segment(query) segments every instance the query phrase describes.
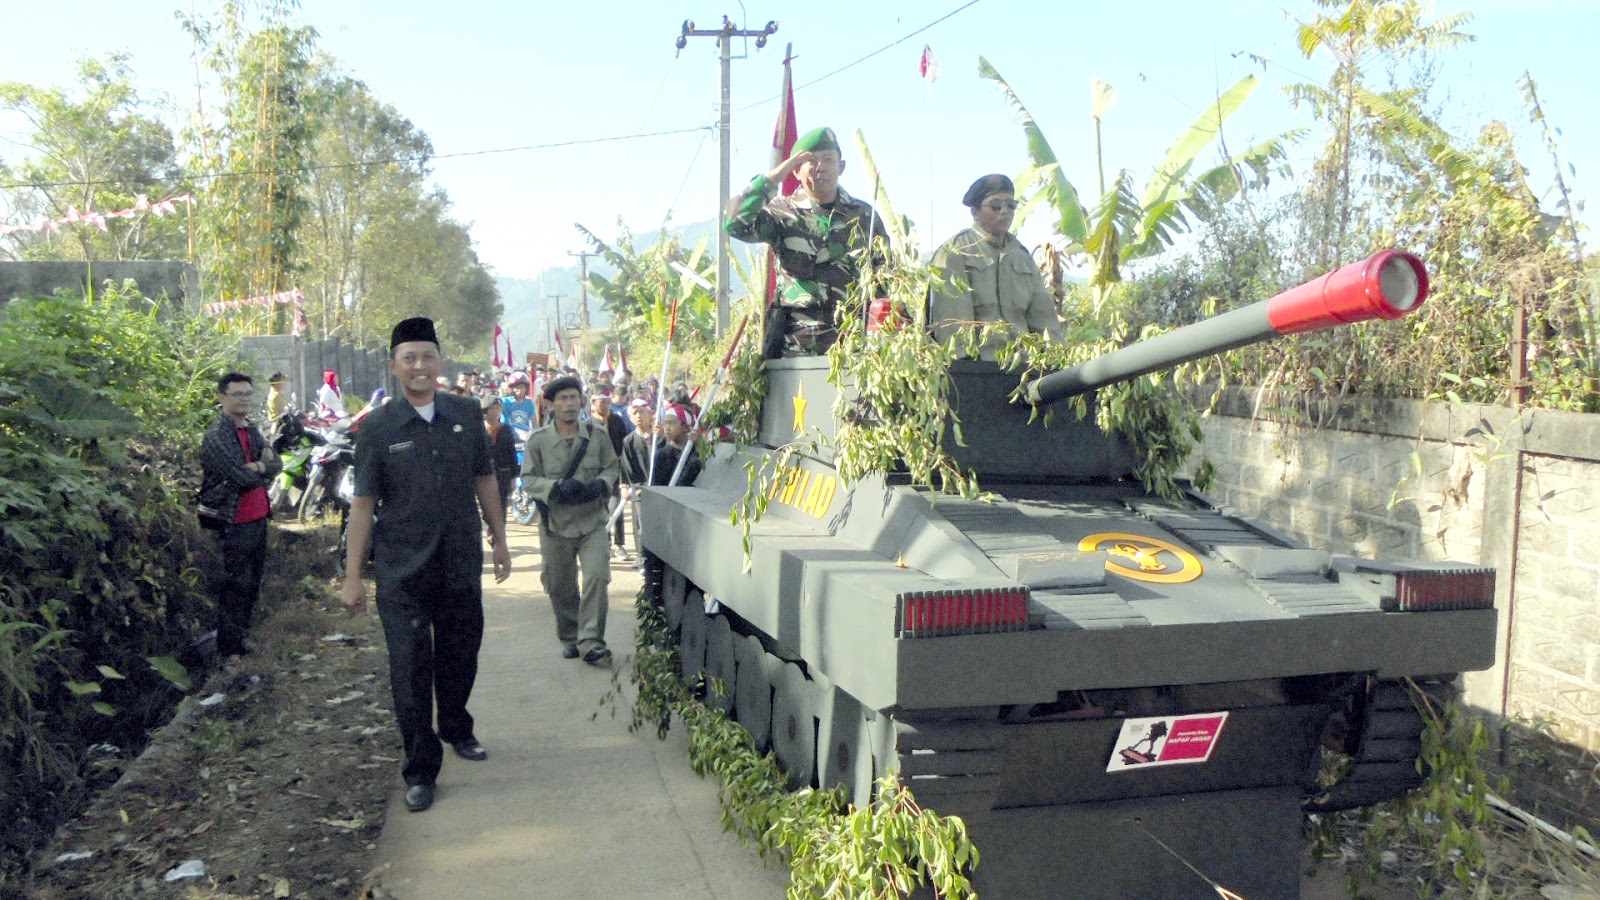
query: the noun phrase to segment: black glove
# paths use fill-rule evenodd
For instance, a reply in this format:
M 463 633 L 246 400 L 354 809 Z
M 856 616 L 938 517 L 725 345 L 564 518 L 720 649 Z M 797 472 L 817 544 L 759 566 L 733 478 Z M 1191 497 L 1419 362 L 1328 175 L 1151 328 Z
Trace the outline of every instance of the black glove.
M 549 501 L 553 504 L 570 505 L 585 502 L 586 485 L 573 478 L 568 478 L 557 482 L 550 488 Z
M 593 479 L 584 486 L 584 494 L 583 501 L 586 502 L 597 500 L 607 497 L 611 492 L 610 486 L 602 479 Z

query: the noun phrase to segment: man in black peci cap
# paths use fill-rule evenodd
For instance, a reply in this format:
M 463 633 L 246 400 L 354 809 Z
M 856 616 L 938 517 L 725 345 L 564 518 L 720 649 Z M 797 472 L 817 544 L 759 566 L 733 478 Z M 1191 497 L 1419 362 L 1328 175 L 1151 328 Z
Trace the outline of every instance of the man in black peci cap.
M 792 155 L 770 172 L 755 177 L 745 191 L 731 201 L 724 224 L 730 236 L 746 242 L 765 242 L 772 248 L 778 263 L 778 291 L 768 317 L 765 345 L 767 356 L 824 355 L 837 339 L 836 311 L 863 269 L 871 237 L 888 241 L 887 230 L 870 205 L 851 196 L 837 184 L 845 167 L 836 136 L 831 128 L 817 128 L 797 138 Z M 801 190 L 791 197 L 777 196 L 780 184 L 792 173 L 798 176 Z
M 391 402 L 368 414 L 356 438 L 355 495 L 349 515 L 348 554 L 342 600 L 352 613 L 366 608 L 361 573 L 371 541 L 375 554 L 378 609 L 387 640 L 394 705 L 403 740 L 407 809 L 420 812 L 433 804 L 435 781 L 442 765 L 442 739 L 463 759 L 480 762 L 489 755 L 475 736 L 467 704 L 474 683 L 484 626 L 481 579 L 483 559 L 480 510 L 491 526 L 495 580 L 502 583 L 511 573 L 499 493 L 479 401 L 436 389 L 442 359 L 432 320 L 412 317 L 399 323 L 392 332 L 389 370 L 401 386 L 403 402 Z M 434 730 L 434 700 L 437 704 L 438 730 Z

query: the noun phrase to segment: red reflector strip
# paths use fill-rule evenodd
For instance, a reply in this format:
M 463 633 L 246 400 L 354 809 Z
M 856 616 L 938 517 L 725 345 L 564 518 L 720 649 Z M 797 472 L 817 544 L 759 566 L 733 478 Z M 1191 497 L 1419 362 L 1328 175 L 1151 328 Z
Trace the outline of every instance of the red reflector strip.
M 898 625 L 900 637 L 927 637 L 1027 630 L 1028 591 L 1021 588 L 977 589 L 942 592 L 908 592 L 899 596 Z
M 1495 570 L 1490 568 L 1420 571 L 1406 571 L 1396 574 L 1394 611 L 1412 611 L 1492 608 L 1495 591 Z

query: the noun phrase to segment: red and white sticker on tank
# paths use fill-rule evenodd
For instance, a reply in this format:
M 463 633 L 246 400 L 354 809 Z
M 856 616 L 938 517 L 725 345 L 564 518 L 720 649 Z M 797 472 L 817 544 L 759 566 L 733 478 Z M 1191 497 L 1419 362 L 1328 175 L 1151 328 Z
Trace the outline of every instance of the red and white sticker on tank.
M 1130 719 L 1124 720 L 1107 767 L 1108 774 L 1173 765 L 1205 763 L 1214 750 L 1228 716 L 1227 710 L 1222 712 Z
M 1107 532 L 1088 535 L 1079 541 L 1078 551 L 1107 553 L 1105 567 L 1108 572 L 1142 582 L 1169 584 L 1185 583 L 1199 578 L 1203 570 L 1201 562 L 1193 553 L 1169 542 L 1145 536 L 1126 533 Z

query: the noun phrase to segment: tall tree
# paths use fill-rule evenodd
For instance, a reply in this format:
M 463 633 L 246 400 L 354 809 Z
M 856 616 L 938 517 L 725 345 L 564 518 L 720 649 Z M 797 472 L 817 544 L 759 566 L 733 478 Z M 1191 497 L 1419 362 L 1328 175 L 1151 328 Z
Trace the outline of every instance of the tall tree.
M 427 161 L 433 150 L 428 137 L 392 107 L 378 102 L 362 82 L 335 72 L 335 61 L 323 56 L 313 88 L 318 98 L 307 197 L 311 207 L 300 244 L 306 271 L 302 284 L 310 305 L 310 322 L 314 334 L 357 333 L 356 319 L 365 296 L 362 289 L 365 266 L 409 266 L 412 261 L 372 258 L 364 254 L 362 237 L 382 209 L 392 212 L 408 203 L 425 216 Z
M 467 228 L 449 217 L 449 201 L 440 190 L 419 198 L 401 193 L 382 193 L 375 198 L 373 214 L 358 240 L 359 274 L 355 286 L 357 298 L 350 333 L 355 339 L 380 339 L 394 320 L 423 314 L 437 320 L 444 349 L 449 353 L 485 355 L 501 308 L 493 281 L 476 256 Z
M 135 90 L 125 54 L 113 54 L 101 59 L 88 58 L 78 62 L 78 82 L 74 90 L 12 82 L 0 83 L 0 107 L 21 114 L 31 126 L 26 157 L 12 167 L 0 167 L 0 178 L 25 185 L 7 190 L 8 205 L 23 218 L 62 219 L 77 214 L 113 212 L 136 207 L 141 197 L 158 200 L 178 189 L 181 177 L 172 134 L 148 109 Z M 13 247 L 0 249 L 15 258 L 96 260 L 182 258 L 186 257 L 183 220 L 143 214 L 95 223 L 80 221 L 58 236 L 27 231 L 12 236 Z
M 227 0 L 216 24 L 193 18 L 183 19 L 207 65 L 218 78 L 223 103 L 215 123 L 199 115 L 196 162 L 205 185 L 200 219 L 208 293 L 227 298 L 273 293 L 291 288 L 301 267 L 299 230 L 309 207 L 306 196 L 316 95 L 311 89 L 315 30 L 292 24 L 288 0 L 276 0 L 267 6 L 262 27 L 251 31 L 242 2 Z M 258 329 L 282 331 L 287 329 L 287 310 L 279 307 L 254 325 Z
M 1363 228 L 1370 198 L 1357 195 L 1358 183 L 1379 191 L 1394 182 L 1383 177 L 1384 164 L 1403 151 L 1389 139 L 1394 136 L 1394 110 L 1422 113 L 1432 76 L 1430 57 L 1436 51 L 1474 39 L 1457 29 L 1471 20 L 1467 12 L 1425 21 L 1421 0 L 1315 0 L 1323 12 L 1298 25 L 1296 34 L 1299 51 L 1309 60 L 1321 54 L 1331 57 L 1335 67 L 1326 85 L 1303 83 L 1286 89 L 1295 106 L 1306 105 L 1330 130 L 1330 138 L 1317 162 L 1311 184 L 1303 192 L 1309 205 L 1304 243 L 1311 255 L 1311 269 L 1324 270 L 1345 263 L 1354 232 Z M 1372 81 L 1380 76 L 1389 81 L 1385 90 L 1373 90 Z

